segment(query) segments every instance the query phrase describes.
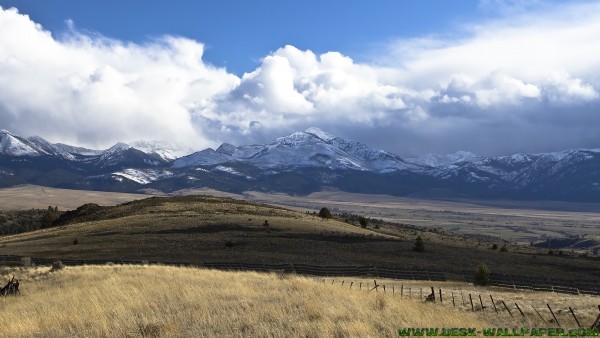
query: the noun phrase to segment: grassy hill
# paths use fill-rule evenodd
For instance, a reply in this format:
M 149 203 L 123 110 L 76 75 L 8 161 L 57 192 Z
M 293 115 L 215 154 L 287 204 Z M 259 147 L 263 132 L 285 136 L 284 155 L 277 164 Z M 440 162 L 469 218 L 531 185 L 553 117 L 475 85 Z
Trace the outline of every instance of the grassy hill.
M 450 269 L 474 269 L 483 261 L 495 272 L 544 276 L 556 278 L 600 278 L 599 259 L 567 254 L 547 255 L 547 249 L 509 245 L 507 252 L 491 249 L 492 243 L 439 231 L 384 223 L 377 229 L 371 225 L 365 228 L 336 219 L 324 220 L 314 215 L 272 206 L 247 202 L 230 198 L 203 196 L 179 196 L 175 197 L 156 197 L 105 207 L 89 204 L 64 214 L 55 227 L 14 235 L 0 237 L 0 255 L 15 255 L 51 258 L 164 261 L 199 264 L 205 262 L 273 263 L 279 262 L 321 265 L 373 265 L 401 268 L 408 266 L 420 266 Z M 412 250 L 416 236 L 424 238 L 426 252 L 416 252 Z
M 474 314 L 400 298 L 387 294 L 346 289 L 299 276 L 281 276 L 274 274 L 246 273 L 159 266 L 114 266 L 70 267 L 51 273 L 47 267 L 20 271 L 0 271 L 0 279 L 4 280 L 11 273 L 16 273 L 21 280 L 22 296 L 0 298 L 0 336 L 11 337 L 284 337 L 395 337 L 398 327 L 423 326 L 448 327 L 482 327 L 491 325 Z

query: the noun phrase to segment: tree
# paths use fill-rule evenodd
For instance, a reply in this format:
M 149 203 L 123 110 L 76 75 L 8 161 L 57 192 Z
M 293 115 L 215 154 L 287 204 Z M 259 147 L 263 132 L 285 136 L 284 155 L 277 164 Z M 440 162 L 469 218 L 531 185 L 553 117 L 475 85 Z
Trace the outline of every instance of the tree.
M 54 221 L 59 218 L 59 212 L 57 207 L 51 208 L 53 207 L 49 206 L 41 221 L 42 223 L 42 227 L 47 227 L 51 226 Z
M 419 252 L 424 252 L 425 250 L 425 248 L 423 240 L 421 237 L 422 236 L 417 236 L 416 241 L 415 239 L 415 244 L 413 248 L 414 251 Z
M 368 225 L 368 221 L 365 217 L 361 216 L 359 218 L 359 223 L 363 228 L 367 226 Z
M 324 207 L 319 211 L 319 215 L 321 218 L 328 219 L 332 217 L 332 215 L 329 209 L 325 207 Z
M 491 283 L 491 273 L 489 268 L 486 264 L 482 263 L 477 267 L 477 269 L 475 275 L 475 285 L 479 285 L 483 286 L 490 285 Z

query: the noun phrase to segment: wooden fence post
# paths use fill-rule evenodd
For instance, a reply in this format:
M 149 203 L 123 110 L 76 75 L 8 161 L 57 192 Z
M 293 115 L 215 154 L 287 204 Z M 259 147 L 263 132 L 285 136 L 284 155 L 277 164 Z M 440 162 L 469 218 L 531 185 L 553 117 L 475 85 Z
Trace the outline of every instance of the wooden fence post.
M 442 291 L 440 287 L 439 290 L 439 295 L 440 303 L 443 303 L 442 295 Z
M 524 319 L 525 317 L 525 316 L 523 312 L 520 308 L 518 304 L 515 302 L 515 304 L 517 308 L 523 317 Z
M 469 292 L 470 305 L 471 304 L 472 310 L 474 313 L 474 307 L 471 295 Z
M 403 299 L 403 283 L 401 286 L 401 299 Z
M 482 311 L 484 311 L 484 306 L 483 304 L 481 295 L 479 293 L 479 298 Z
M 490 298 L 494 308 L 495 312 L 498 313 L 498 311 L 493 298 L 491 294 L 490 293 Z
M 453 291 L 451 291 L 452 301 L 453 307 L 457 307 L 455 305 L 455 301 Z
M 351 282 L 350 286 L 350 290 L 351 288 L 352 290 L 353 282 Z
M 387 286 L 383 285 L 383 290 L 385 294 L 386 292 L 386 287 Z
M 560 328 L 561 326 L 554 313 L 551 308 L 549 304 L 547 304 L 547 306 L 551 313 L 555 321 Z
M 596 329 L 600 330 L 600 313 L 594 322 L 591 326 L 590 328 L 592 329 Z M 598 308 L 600 312 L 600 305 L 598 305 Z
M 531 305 L 534 310 L 542 320 L 545 324 L 546 325 L 548 325 L 547 321 L 545 320 L 533 305 Z
M 393 285 L 392 290 L 393 295 L 395 295 L 395 285 L 394 287 Z
M 343 280 L 341 285 L 343 286 L 345 281 Z
M 581 327 L 581 325 L 574 312 L 570 306 L 569 309 L 577 324 L 580 329 Z
M 362 282 L 360 282 L 359 287 L 360 290 L 362 290 Z
M 465 306 L 465 301 L 462 289 L 461 291 L 461 296 L 462 302 L 462 306 Z
M 501 301 L 505 308 L 509 313 L 511 317 L 513 316 L 510 310 L 507 306 L 505 302 L 503 300 Z

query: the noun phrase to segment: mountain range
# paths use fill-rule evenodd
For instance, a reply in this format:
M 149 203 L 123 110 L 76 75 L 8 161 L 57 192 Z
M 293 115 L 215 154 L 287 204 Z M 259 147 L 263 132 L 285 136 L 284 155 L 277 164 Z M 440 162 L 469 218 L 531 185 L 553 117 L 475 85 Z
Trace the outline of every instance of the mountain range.
M 326 189 L 337 189 L 350 192 L 441 198 L 468 198 L 600 202 L 600 149 L 577 149 L 558 152 L 489 157 L 483 157 L 464 151 L 446 155 L 429 154 L 419 157 L 403 157 L 350 140 L 332 135 L 317 128 L 311 128 L 272 140 L 265 144 L 236 146 L 225 143 L 215 150 L 208 148 L 183 157 L 176 157 L 174 150 L 159 142 L 118 143 L 106 150 L 97 150 L 58 143 L 53 144 L 40 137 L 22 137 L 5 130 L 0 131 L 0 188 L 21 184 L 33 184 L 56 187 L 110 191 L 135 192 L 152 189 L 170 193 L 181 189 L 206 187 L 229 192 L 257 191 L 305 194 Z

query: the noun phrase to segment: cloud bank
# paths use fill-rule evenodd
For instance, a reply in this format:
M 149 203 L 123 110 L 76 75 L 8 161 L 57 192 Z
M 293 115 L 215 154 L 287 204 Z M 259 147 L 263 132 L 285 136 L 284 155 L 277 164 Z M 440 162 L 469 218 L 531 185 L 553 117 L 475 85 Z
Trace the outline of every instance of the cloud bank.
M 0 127 L 25 135 L 39 135 L 54 141 L 104 148 L 118 141 L 151 140 L 167 141 L 185 153 L 226 142 L 238 144 L 262 142 L 289 132 L 317 126 L 336 134 L 404 155 L 414 155 L 429 152 L 445 153 L 462 149 L 488 155 L 548 151 L 582 147 L 600 147 L 600 46 L 600 4 L 582 3 L 556 6 L 532 13 L 527 11 L 492 21 L 464 26 L 458 37 L 429 36 L 391 42 L 368 63 L 359 63 L 339 52 L 328 52 L 320 55 L 288 45 L 264 57 L 259 67 L 239 77 L 204 62 L 202 43 L 182 37 L 164 36 L 145 44 L 128 43 L 74 30 L 59 39 L 15 9 L 0 9 Z

